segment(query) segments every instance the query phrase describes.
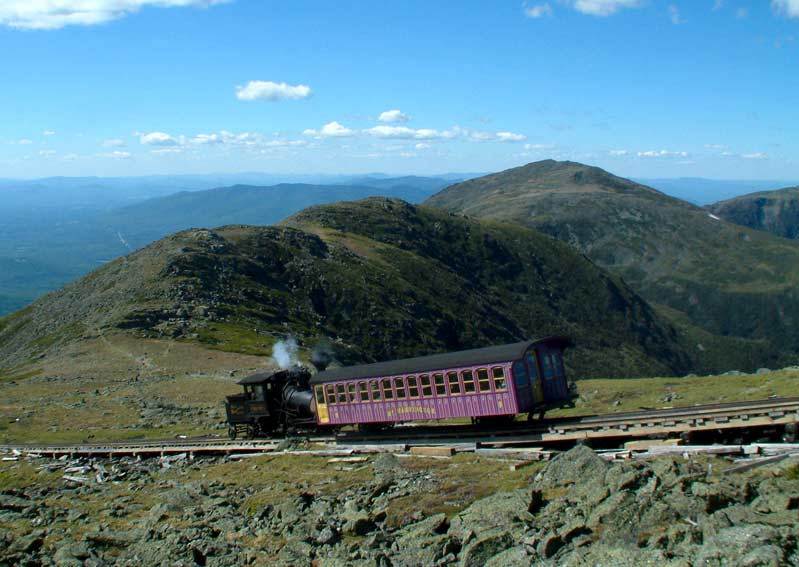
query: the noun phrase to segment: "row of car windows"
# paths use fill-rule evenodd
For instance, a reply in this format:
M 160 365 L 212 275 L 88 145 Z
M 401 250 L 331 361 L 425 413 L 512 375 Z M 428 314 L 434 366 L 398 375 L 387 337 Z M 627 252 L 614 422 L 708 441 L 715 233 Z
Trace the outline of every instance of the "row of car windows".
M 471 370 L 453 371 L 442 373 L 424 374 L 347 383 L 319 385 L 315 388 L 317 404 L 337 404 L 374 402 L 465 395 L 480 393 L 503 392 L 508 391 L 504 367 L 492 367 L 491 369 L 481 368 L 475 372 Z

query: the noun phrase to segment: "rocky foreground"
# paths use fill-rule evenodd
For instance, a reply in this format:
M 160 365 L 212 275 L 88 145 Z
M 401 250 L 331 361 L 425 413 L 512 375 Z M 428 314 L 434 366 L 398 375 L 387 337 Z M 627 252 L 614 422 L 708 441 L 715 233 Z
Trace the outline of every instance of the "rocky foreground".
M 549 565 L 799 565 L 799 464 L 795 459 L 745 474 L 724 474 L 725 461 L 663 459 L 650 462 L 607 462 L 585 447 L 577 447 L 544 465 L 510 477 L 506 466 L 484 460 L 427 461 L 382 455 L 355 467 L 331 467 L 323 458 L 287 463 L 288 457 L 241 462 L 173 460 L 33 464 L 4 462 L 0 472 L 0 565 L 228 565 L 255 564 L 332 566 L 339 565 L 453 565 L 476 566 Z

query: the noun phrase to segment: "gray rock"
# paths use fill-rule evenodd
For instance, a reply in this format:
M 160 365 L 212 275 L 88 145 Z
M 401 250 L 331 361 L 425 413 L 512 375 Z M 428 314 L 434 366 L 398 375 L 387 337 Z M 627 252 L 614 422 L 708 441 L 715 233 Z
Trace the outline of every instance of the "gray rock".
M 578 484 L 582 487 L 603 487 L 605 478 L 609 465 L 587 446 L 579 445 L 572 449 L 557 456 L 536 479 L 536 485 L 543 487 L 553 487 L 574 484 Z
M 511 534 L 506 531 L 497 529 L 493 531 L 485 532 L 468 543 L 463 549 L 460 555 L 460 561 L 459 565 L 462 567 L 482 567 L 491 558 L 509 549 L 514 543 Z
M 445 535 L 448 525 L 446 515 L 442 513 L 413 524 L 406 526 L 395 533 L 394 553 L 391 557 L 392 563 L 397 566 L 433 565 L 446 555 L 453 551 L 457 552 L 460 548 L 459 544 L 454 544 L 450 536 Z
M 315 539 L 316 543 L 320 545 L 332 545 L 338 541 L 338 534 L 330 527 L 326 525 L 319 533 Z
M 485 567 L 530 567 L 532 559 L 524 546 L 517 546 L 508 549 L 488 559 L 485 563 Z
M 453 519 L 448 533 L 456 537 L 466 544 L 468 534 L 480 535 L 484 532 L 492 531 L 498 529 L 512 533 L 525 523 L 532 521 L 533 517 L 528 510 L 530 506 L 530 494 L 527 490 L 521 489 L 516 491 L 504 493 L 498 493 L 477 501 L 461 512 Z
M 755 524 L 753 525 L 735 526 L 722 530 L 715 536 L 704 542 L 693 561 L 693 565 L 701 566 L 746 565 L 750 567 L 759 566 L 778 566 L 784 564 L 784 554 L 782 549 L 775 544 L 780 542 L 780 536 L 777 530 L 768 526 Z

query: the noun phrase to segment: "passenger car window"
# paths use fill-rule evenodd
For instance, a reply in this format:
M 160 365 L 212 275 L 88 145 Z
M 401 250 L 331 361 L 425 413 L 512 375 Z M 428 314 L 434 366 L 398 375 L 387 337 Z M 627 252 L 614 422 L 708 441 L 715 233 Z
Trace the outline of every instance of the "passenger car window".
M 491 369 L 494 382 L 494 386 L 496 391 L 507 391 L 507 384 L 503 367 L 495 367 Z
M 446 396 L 446 390 L 444 378 L 443 374 L 438 373 L 434 374 L 434 378 L 436 393 L 437 396 Z
M 347 401 L 345 386 L 341 384 L 336 385 L 337 398 L 337 402 L 340 403 L 346 403 Z
M 419 390 L 416 376 L 408 376 L 406 380 L 408 385 L 409 397 L 412 398 L 419 398 Z
M 422 375 L 418 378 L 420 379 L 422 395 L 424 397 L 432 397 L 433 393 L 432 392 L 432 387 L 430 377 L 429 375 Z
M 371 381 L 370 384 L 371 393 L 372 401 L 381 401 L 381 393 L 378 381 Z
M 490 392 L 491 388 L 490 383 L 488 371 L 487 369 L 482 368 L 477 370 L 477 374 L 479 386 L 479 390 L 481 393 Z
M 394 396 L 391 381 L 390 379 L 384 379 L 382 382 L 383 391 L 385 400 L 391 400 Z
M 541 360 L 543 368 L 543 374 L 545 379 L 548 379 L 552 377 L 554 369 L 553 367 L 551 354 L 547 353 L 541 354 Z
M 332 405 L 336 403 L 335 390 L 333 384 L 328 384 L 325 388 L 327 403 Z
M 368 402 L 369 400 L 368 387 L 366 382 L 359 382 L 358 386 L 359 392 L 359 398 L 361 402 Z
M 403 378 L 395 378 L 394 381 L 397 399 L 405 399 L 406 395 L 405 387 Z
M 533 351 L 528 354 L 528 366 L 530 374 L 533 379 L 537 378 L 539 374 L 539 371 L 537 363 L 537 356 Z
M 451 395 L 458 395 L 461 393 L 461 389 L 457 372 L 449 372 L 447 374 L 449 389 Z
M 323 404 L 325 403 L 323 387 L 321 386 L 316 386 L 315 389 L 316 402 L 319 404 Z
M 350 383 L 347 385 L 348 395 L 348 402 L 353 404 L 356 400 L 356 384 L 354 383 Z
M 463 380 L 464 389 L 464 393 L 473 393 L 476 391 L 475 386 L 474 376 L 472 370 L 467 370 L 460 373 Z

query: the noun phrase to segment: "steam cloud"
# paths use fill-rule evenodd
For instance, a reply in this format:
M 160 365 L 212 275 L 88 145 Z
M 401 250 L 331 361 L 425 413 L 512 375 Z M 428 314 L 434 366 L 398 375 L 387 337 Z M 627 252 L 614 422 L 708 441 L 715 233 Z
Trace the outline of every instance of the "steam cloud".
M 298 365 L 299 361 L 297 357 L 298 345 L 294 337 L 289 337 L 285 340 L 278 341 L 273 347 L 272 358 L 281 370 L 286 370 Z
M 314 348 L 311 355 L 311 363 L 315 366 L 318 371 L 322 371 L 335 360 L 335 355 L 332 347 L 329 341 L 322 339 Z

